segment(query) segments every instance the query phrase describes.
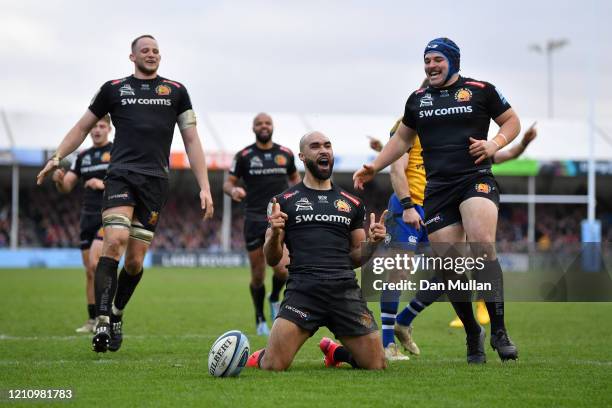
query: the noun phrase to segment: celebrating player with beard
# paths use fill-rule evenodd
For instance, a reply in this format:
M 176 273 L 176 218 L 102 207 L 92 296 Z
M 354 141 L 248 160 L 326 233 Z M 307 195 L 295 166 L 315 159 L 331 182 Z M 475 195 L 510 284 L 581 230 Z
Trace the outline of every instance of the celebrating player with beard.
M 278 371 L 287 369 L 304 342 L 322 326 L 328 327 L 340 341 L 341 345 L 326 337 L 321 340 L 320 347 L 324 354 L 326 366 L 337 366 L 344 361 L 358 368 L 383 369 L 386 363 L 376 323 L 362 296 L 353 269 L 360 266 L 366 256 L 362 258 L 362 243 L 367 242 L 370 250 L 384 240 L 386 233 L 382 220 L 376 223 L 372 212 L 367 240 L 363 224 L 366 212 L 365 207 L 361 200 L 333 184 L 330 179 L 333 170 L 334 156 L 330 140 L 320 132 L 312 132 L 301 138 L 299 158 L 305 163 L 305 176 L 302 182 L 273 198 L 268 205 L 269 222 L 264 249 L 269 265 L 277 264 L 283 256 L 283 245 L 287 246 L 290 258 L 288 283 L 278 317 L 275 321 L 266 348 L 252 354 L 246 366 Z

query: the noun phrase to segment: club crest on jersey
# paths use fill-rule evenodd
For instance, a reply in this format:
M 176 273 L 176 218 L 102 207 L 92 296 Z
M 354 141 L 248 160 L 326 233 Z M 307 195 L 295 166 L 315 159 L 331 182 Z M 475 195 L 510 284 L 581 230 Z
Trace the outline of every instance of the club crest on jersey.
M 345 200 L 341 199 L 337 199 L 334 203 L 335 208 L 339 210 L 337 211 L 349 213 L 350 212 L 352 208 L 351 207 Z
M 101 157 L 101 161 L 107 163 L 105 162 L 110 162 L 111 157 L 110 152 L 104 152 Z
M 254 168 L 259 167 L 259 168 L 263 167 L 263 163 L 260 157 L 256 156 L 255 156 L 250 159 L 250 168 Z
M 420 98 L 420 107 L 434 106 L 433 105 L 433 98 L 431 94 L 430 93 L 426 93 L 423 97 Z
M 156 94 L 161 96 L 165 96 L 170 95 L 171 91 L 171 89 L 169 86 L 163 85 L 158 85 L 155 89 Z
M 456 101 L 459 102 L 469 102 L 472 98 L 472 93 L 469 89 L 465 88 L 461 88 L 456 92 L 454 96 Z
M 281 154 L 277 154 L 274 158 L 275 163 L 280 166 L 284 166 L 287 164 L 287 160 L 285 156 Z
M 489 184 L 485 183 L 477 183 L 475 186 L 475 188 L 476 192 L 480 193 L 489 194 L 492 190 L 491 186 Z
M 130 84 L 124 84 L 119 88 L 120 96 L 135 96 L 135 94 L 134 90 L 131 86 Z
M 300 199 L 295 203 L 296 207 L 296 212 L 299 211 L 312 211 L 313 209 L 312 204 L 308 199 L 307 197 L 304 197 Z
M 152 211 L 148 220 L 148 224 L 153 226 L 157 224 L 159 216 L 159 213 L 156 211 Z

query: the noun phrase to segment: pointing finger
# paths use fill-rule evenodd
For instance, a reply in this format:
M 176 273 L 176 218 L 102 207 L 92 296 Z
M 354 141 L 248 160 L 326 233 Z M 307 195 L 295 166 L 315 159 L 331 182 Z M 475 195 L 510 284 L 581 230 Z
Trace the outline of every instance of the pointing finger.
M 379 223 L 384 223 L 384 221 L 388 212 L 388 209 L 385 209 L 381 215 Z

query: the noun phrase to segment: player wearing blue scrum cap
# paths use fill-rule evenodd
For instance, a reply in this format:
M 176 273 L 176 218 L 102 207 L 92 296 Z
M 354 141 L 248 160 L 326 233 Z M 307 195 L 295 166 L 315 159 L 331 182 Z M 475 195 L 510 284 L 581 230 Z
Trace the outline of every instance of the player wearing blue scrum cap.
M 460 76 L 460 48 L 449 38 L 436 38 L 428 43 L 423 54 L 425 72 L 430 85 L 412 92 L 406 103 L 403 118 L 394 135 L 375 160 L 354 174 L 355 188 L 361 188 L 380 171 L 399 158 L 412 146 L 418 132 L 422 148 L 427 181 L 424 200 L 425 224 L 430 242 L 435 247 L 437 243 L 458 244 L 469 242 L 474 257 L 486 258 L 483 270 L 479 271 L 480 279 L 492 283 L 492 290 L 481 294 L 485 299 L 491 320 L 491 345 L 503 360 L 518 358 L 518 350 L 507 335 L 504 319 L 503 284 L 502 271 L 495 252 L 495 235 L 498 215 L 499 189 L 491 170 L 491 159 L 497 151 L 512 141 L 520 132 L 520 121 L 508 102 L 492 84 Z M 484 363 L 486 359 L 484 349 L 485 331 L 476 321 L 468 297 L 457 297 L 455 293 L 448 293 L 453 305 L 465 328 L 467 337 L 467 363 Z M 487 139 L 491 118 L 500 127 L 497 134 L 492 140 Z M 450 273 L 452 278 L 457 279 L 457 275 Z

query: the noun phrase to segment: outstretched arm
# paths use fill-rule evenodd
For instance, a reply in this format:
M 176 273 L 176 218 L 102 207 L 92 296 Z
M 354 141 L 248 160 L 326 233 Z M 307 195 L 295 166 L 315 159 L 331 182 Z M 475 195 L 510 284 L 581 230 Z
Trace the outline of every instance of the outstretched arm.
M 37 176 L 37 184 L 41 185 L 46 176 L 59 166 L 60 160 L 73 152 L 81 145 L 87 136 L 87 135 L 95 125 L 99 119 L 88 109 L 84 114 L 68 133 L 65 136 L 51 159 L 46 164 Z

